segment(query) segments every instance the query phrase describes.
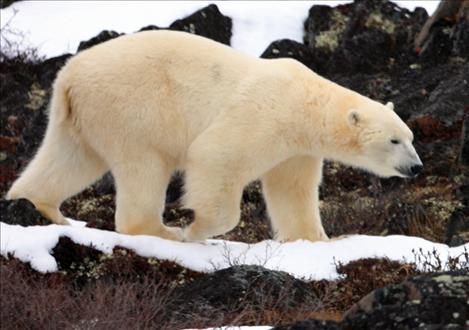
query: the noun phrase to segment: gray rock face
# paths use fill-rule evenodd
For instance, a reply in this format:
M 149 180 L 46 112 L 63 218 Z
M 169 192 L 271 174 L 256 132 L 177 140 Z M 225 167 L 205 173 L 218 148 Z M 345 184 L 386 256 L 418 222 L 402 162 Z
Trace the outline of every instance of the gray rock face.
M 291 325 L 273 328 L 277 330 L 362 329 L 466 329 L 469 325 L 469 274 L 465 272 L 448 272 L 414 277 L 402 283 L 375 290 L 363 298 L 346 313 L 343 322 L 310 320 L 298 322 Z
M 400 284 L 375 290 L 350 309 L 346 314 L 344 324 L 351 329 L 415 329 L 419 328 L 432 329 L 465 329 L 469 324 L 469 274 L 461 272 L 448 272 L 414 277 Z
M 422 105 L 421 110 L 414 118 L 420 118 L 425 116 L 429 116 L 438 122 L 442 129 L 449 129 L 461 121 L 468 105 L 469 95 L 469 63 L 460 68 L 460 72 L 456 75 L 443 80 L 431 92 L 426 102 Z M 412 117 L 411 121 L 415 119 Z

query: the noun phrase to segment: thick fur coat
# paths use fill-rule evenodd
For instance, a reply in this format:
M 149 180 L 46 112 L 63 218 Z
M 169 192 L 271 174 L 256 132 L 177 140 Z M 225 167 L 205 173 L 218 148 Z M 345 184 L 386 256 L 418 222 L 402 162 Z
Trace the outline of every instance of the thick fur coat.
M 412 133 L 393 111 L 391 105 L 382 105 L 319 76 L 295 60 L 289 59 L 268 60 L 250 57 L 214 41 L 182 32 L 151 31 L 124 36 L 93 47 L 74 56 L 59 73 L 55 81 L 46 136 L 37 154 L 9 191 L 8 198 L 28 198 L 44 214 L 56 223 L 67 224 L 58 207 L 64 200 L 80 191 L 110 170 L 115 178 L 117 193 L 116 227 L 119 232 L 130 234 L 148 234 L 176 240 L 198 240 L 225 233 L 236 226 L 239 220 L 242 189 L 251 181 L 260 177 L 275 237 L 280 240 L 308 239 L 313 241 L 328 239 L 319 216 L 318 195 L 323 158 L 329 158 L 367 169 L 382 176 L 410 176 L 421 163 L 412 145 Z M 184 229 L 166 227 L 162 221 L 166 188 L 174 170 L 184 170 L 186 174 L 184 206 L 195 210 L 195 222 Z

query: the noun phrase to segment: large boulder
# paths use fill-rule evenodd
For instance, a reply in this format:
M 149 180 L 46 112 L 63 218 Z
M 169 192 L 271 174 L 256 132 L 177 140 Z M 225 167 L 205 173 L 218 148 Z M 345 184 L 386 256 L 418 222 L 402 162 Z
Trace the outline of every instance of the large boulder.
M 170 25 L 168 29 L 183 31 L 203 36 L 225 44 L 230 45 L 230 42 L 232 34 L 232 19 L 222 14 L 216 5 L 212 4 L 197 11 L 191 15 L 185 18 L 177 20 Z
M 366 0 L 358 0 L 351 4 L 341 5 L 333 8 L 328 6 L 313 6 L 310 10 L 304 25 L 305 29 L 304 42 L 311 48 L 329 55 L 332 62 L 341 63 L 340 67 L 336 65 L 330 67 L 331 71 L 344 70 L 367 72 L 377 69 L 382 69 L 392 66 L 396 61 L 407 62 L 412 58 L 412 36 L 417 32 L 428 16 L 423 8 L 418 8 L 413 12 L 400 8 L 392 2 L 388 1 Z
M 455 329 L 466 329 L 469 325 L 469 273 L 461 271 L 456 272 L 436 273 L 413 277 L 401 283 L 374 290 L 349 309 L 341 322 L 310 320 L 273 328 L 275 330 L 356 329 Z
M 445 135 L 453 137 L 459 136 L 464 115 L 467 110 L 469 97 L 469 63 L 459 67 L 459 73 L 440 80 L 434 89 L 429 94 L 425 101 L 420 107 L 420 111 L 412 115 L 410 119 L 410 124 L 416 126 L 420 131 L 420 133 L 426 136 L 432 135 L 437 136 Z
M 346 314 L 344 324 L 353 329 L 414 329 L 418 328 L 433 329 L 463 329 L 469 325 L 469 277 L 468 272 L 448 272 L 414 277 L 400 284 L 394 285 L 373 291 L 354 306 Z
M 179 314 L 181 318 L 187 318 L 192 314 L 207 315 L 215 311 L 219 312 L 224 311 L 231 313 L 242 310 L 247 306 L 254 308 L 262 308 L 268 305 L 274 306 L 279 309 L 294 310 L 303 305 L 313 305 L 317 303 L 317 298 L 305 282 L 301 281 L 282 271 L 272 271 L 259 266 L 238 265 L 206 275 L 189 284 L 176 289 L 173 294 L 178 298 L 167 308 L 173 312 Z

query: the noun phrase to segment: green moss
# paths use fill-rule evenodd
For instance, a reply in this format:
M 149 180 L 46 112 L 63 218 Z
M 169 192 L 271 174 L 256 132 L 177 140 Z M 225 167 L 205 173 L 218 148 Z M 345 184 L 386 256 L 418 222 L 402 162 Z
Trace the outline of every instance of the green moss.
M 337 10 L 333 10 L 330 16 L 331 24 L 330 29 L 325 31 L 320 32 L 314 39 L 314 43 L 315 47 L 324 51 L 330 52 L 334 52 L 337 47 L 338 47 L 341 34 L 343 33 L 346 27 L 349 18 L 338 11 Z
M 396 26 L 392 21 L 386 18 L 384 18 L 380 12 L 372 12 L 368 17 L 367 21 L 365 22 L 365 26 L 368 28 L 373 28 L 378 29 L 389 34 L 393 34 L 395 30 Z

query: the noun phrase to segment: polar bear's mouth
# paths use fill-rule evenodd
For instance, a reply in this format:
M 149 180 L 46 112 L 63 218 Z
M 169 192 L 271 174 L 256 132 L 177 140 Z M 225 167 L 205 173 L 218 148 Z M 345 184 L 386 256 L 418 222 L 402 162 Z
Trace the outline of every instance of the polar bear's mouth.
M 415 165 L 407 167 L 395 167 L 394 169 L 403 176 L 406 177 L 415 177 L 422 171 L 423 167 L 423 166 L 418 164 L 416 165 Z

